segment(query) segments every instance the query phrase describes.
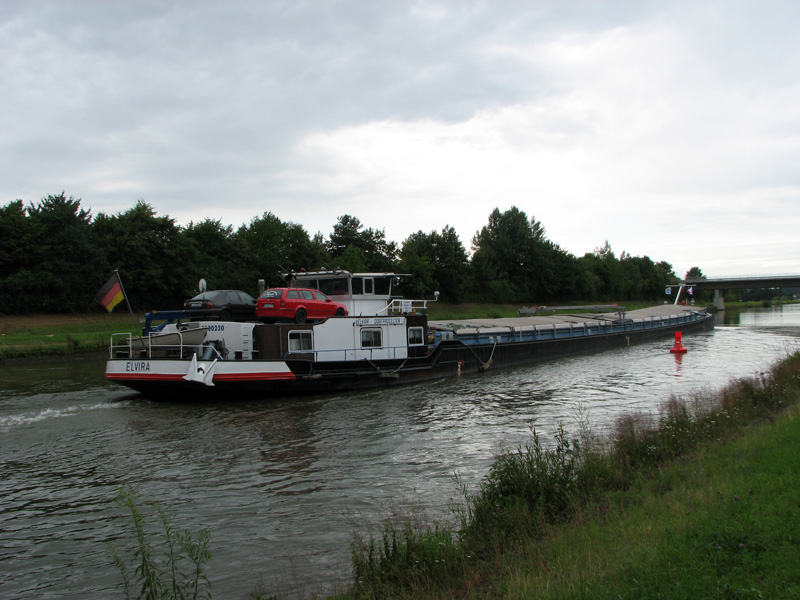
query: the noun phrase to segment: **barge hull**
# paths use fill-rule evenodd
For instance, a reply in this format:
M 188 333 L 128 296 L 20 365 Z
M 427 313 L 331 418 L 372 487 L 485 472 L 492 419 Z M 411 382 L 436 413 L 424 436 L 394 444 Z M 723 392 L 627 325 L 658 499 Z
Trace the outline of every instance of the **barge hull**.
M 106 375 L 107 379 L 117 382 L 150 397 L 171 400 L 194 400 L 204 398 L 231 399 L 247 397 L 267 399 L 281 396 L 325 393 L 388 387 L 538 363 L 559 358 L 619 348 L 674 336 L 674 332 L 691 333 L 713 329 L 712 315 L 695 313 L 692 319 L 649 327 L 640 324 L 626 329 L 624 324 L 617 330 L 580 335 L 574 333 L 560 338 L 554 326 L 552 338 L 509 342 L 476 340 L 473 344 L 457 338 L 440 341 L 424 356 L 390 360 L 322 361 L 292 359 L 282 360 L 218 361 L 212 384 L 187 380 L 184 376 L 188 362 L 184 359 L 149 361 L 155 364 L 134 373 L 124 371 L 124 359 L 110 359 Z

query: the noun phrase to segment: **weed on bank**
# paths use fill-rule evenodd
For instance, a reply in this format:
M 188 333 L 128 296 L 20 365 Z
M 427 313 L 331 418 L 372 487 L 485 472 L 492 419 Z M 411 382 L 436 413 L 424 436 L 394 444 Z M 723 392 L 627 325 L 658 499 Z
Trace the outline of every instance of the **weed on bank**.
M 120 572 L 121 580 L 120 586 L 126 599 L 167 600 L 194 600 L 211 597 L 210 584 L 205 572 L 205 566 L 210 558 L 209 543 L 209 531 L 203 530 L 195 537 L 189 531 L 180 532 L 175 530 L 166 511 L 157 503 L 143 503 L 151 509 L 148 513 L 131 493 L 121 490 L 116 500 L 118 505 L 129 513 L 129 527 L 128 547 L 122 548 L 113 543 L 108 543 L 114 564 Z
M 600 440 L 585 429 L 573 440 L 560 427 L 552 445 L 545 445 L 534 429 L 531 443 L 498 457 L 474 493 L 462 487 L 463 502 L 454 507 L 452 522 L 430 526 L 414 521 L 387 523 L 379 536 L 354 541 L 352 555 L 354 581 L 345 598 L 799 598 L 800 594 L 800 508 L 798 504 L 800 461 L 800 420 L 793 417 L 800 397 L 800 354 L 795 354 L 755 377 L 736 381 L 717 393 L 699 392 L 687 398 L 670 398 L 655 416 L 631 413 L 618 420 L 609 437 Z M 759 433 L 753 425 L 774 420 L 781 412 L 786 415 Z

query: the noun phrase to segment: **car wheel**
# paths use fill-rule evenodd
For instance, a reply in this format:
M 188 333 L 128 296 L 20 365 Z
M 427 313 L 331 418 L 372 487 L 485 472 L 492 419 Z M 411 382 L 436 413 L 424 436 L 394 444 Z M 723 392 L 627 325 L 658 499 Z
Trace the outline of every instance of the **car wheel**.
M 296 323 L 303 323 L 305 322 L 307 318 L 307 314 L 305 310 L 301 308 L 296 311 L 294 319 Z
M 336 316 L 345 316 L 345 312 L 344 309 L 340 308 L 336 310 L 335 315 Z
M 219 320 L 222 321 L 230 321 L 231 319 L 231 315 L 230 311 L 226 309 L 221 311 L 219 316 Z

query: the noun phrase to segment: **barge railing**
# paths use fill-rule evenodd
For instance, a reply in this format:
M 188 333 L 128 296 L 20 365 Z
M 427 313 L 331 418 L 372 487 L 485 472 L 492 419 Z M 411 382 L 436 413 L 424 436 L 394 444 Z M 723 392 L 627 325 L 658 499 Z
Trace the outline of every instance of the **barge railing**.
M 185 344 L 183 341 L 183 332 L 177 331 L 180 342 L 177 344 L 160 344 L 157 342 L 153 343 L 153 338 L 157 339 L 160 335 L 153 335 L 152 332 L 146 336 L 135 336 L 130 333 L 115 333 L 111 335 L 111 340 L 109 348 L 109 358 L 153 358 L 152 353 L 154 347 L 168 354 L 171 353 L 179 357 L 184 357 L 184 351 L 199 347 L 199 344 Z
M 402 315 L 427 314 L 427 306 L 428 302 L 438 302 L 439 292 L 435 292 L 433 300 L 417 299 L 393 299 L 382 309 L 376 312 L 380 315 L 384 314 L 388 315 Z

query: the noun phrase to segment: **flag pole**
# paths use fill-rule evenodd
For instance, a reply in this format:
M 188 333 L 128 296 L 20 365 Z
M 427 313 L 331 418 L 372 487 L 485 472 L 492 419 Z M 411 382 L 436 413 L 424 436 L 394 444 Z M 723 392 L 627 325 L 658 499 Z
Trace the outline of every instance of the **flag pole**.
M 136 335 L 141 336 L 139 332 L 139 326 L 136 320 L 134 315 L 122 282 L 119 274 L 118 269 L 114 269 L 114 273 L 116 277 L 121 289 L 133 323 L 134 327 L 134 331 Z
M 678 305 L 679 300 L 685 286 L 684 284 L 680 284 L 679 287 L 678 291 L 675 298 L 674 305 Z

